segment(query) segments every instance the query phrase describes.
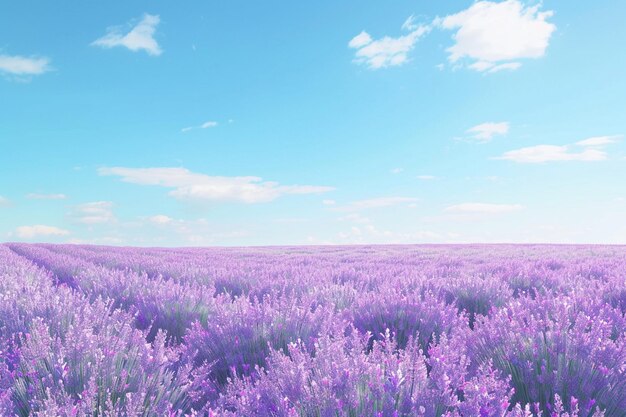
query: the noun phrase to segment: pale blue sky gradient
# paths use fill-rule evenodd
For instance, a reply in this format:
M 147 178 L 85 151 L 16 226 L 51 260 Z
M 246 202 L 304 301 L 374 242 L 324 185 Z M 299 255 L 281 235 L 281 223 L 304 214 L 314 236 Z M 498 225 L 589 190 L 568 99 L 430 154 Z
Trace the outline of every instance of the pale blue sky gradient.
M 625 3 L 607 1 L 506 2 L 538 25 L 516 29 L 517 17 L 505 15 L 501 2 L 430 2 L 417 0 L 383 3 L 375 1 L 315 2 L 77 2 L 6 2 L 0 5 L 0 241 L 74 242 L 149 246 L 460 242 L 547 242 L 626 243 L 626 103 Z M 462 28 L 445 26 L 453 14 L 468 24 L 481 17 L 485 37 L 499 38 L 496 57 L 487 65 L 514 64 L 497 72 L 479 71 L 473 55 L 454 61 L 448 49 L 461 44 Z M 369 45 L 401 58 L 378 68 L 348 44 L 364 30 L 370 37 Z M 424 31 L 403 53 L 394 42 L 422 25 Z M 123 37 L 143 22 L 152 32 L 131 39 Z M 494 29 L 505 18 L 513 19 L 505 35 Z M 488 56 L 478 43 L 474 55 Z

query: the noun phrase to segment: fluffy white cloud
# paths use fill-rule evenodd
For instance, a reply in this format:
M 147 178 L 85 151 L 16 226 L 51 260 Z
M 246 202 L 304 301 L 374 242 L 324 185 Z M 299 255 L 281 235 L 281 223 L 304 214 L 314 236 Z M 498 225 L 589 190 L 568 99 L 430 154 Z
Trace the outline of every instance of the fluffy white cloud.
M 82 204 L 74 208 L 73 212 L 71 213 L 71 217 L 77 222 L 90 225 L 95 224 L 114 222 L 116 218 L 113 212 L 113 203 L 109 201 L 96 201 L 98 202 L 93 202 Z
M 174 189 L 168 193 L 173 197 L 180 199 L 215 201 L 231 201 L 247 203 L 258 203 L 271 201 L 283 195 L 292 194 L 311 194 L 322 193 L 334 190 L 334 187 L 302 185 L 281 185 L 275 182 L 264 181 L 259 177 L 250 176 L 232 177 L 216 176 L 194 173 L 184 168 L 135 168 L 113 167 L 99 169 L 99 174 L 119 176 L 126 182 L 143 185 L 152 185 L 161 186 Z
M 34 193 L 30 193 L 25 196 L 29 199 L 50 200 L 60 200 L 65 199 L 68 197 L 64 194 L 59 193 L 57 194 L 46 194 Z
M 214 121 L 208 121 L 198 126 L 194 126 L 186 127 L 180 130 L 184 133 L 194 129 L 204 129 L 218 126 L 218 122 Z
M 616 137 L 596 137 L 580 141 L 575 144 L 584 149 L 580 150 L 573 150 L 571 145 L 540 145 L 523 148 L 506 152 L 495 159 L 508 160 L 520 163 L 540 163 L 556 161 L 599 161 L 606 160 L 608 156 L 607 152 L 599 148 L 614 142 Z
M 120 46 L 125 47 L 132 51 L 145 50 L 149 55 L 157 56 L 161 54 L 162 50 L 154 38 L 155 31 L 160 21 L 159 15 L 144 14 L 142 18 L 128 33 L 124 33 L 123 28 L 117 27 L 108 29 L 107 34 L 92 43 L 93 46 L 99 46 L 105 48 L 110 48 Z
M 406 204 L 408 206 L 417 202 L 418 198 L 404 197 L 378 197 L 380 198 L 367 199 L 354 201 L 345 205 L 333 208 L 333 210 L 346 212 L 377 208 L 396 206 Z
M 499 135 L 505 135 L 509 130 L 509 122 L 486 122 L 472 127 L 465 132 L 469 133 L 471 138 L 479 142 L 487 142 L 491 140 L 494 136 Z
M 366 65 L 371 69 L 375 69 L 393 66 L 397 66 L 407 62 L 409 53 L 420 38 L 431 30 L 430 25 L 416 25 L 410 16 L 401 28 L 411 30 L 407 34 L 395 38 L 387 36 L 375 41 L 367 32 L 363 31 L 354 37 L 347 45 L 351 48 L 356 49 L 355 58 L 355 62 Z
M 23 226 L 17 227 L 15 231 L 15 235 L 19 238 L 24 239 L 31 239 L 40 236 L 64 236 L 69 234 L 69 231 L 56 227 L 52 226 L 42 225 L 33 225 L 31 226 Z
M 31 57 L 2 55 L 0 55 L 0 72 L 6 73 L 11 75 L 22 76 L 39 75 L 51 70 L 49 59 L 44 57 Z
M 523 209 L 523 206 L 518 204 L 500 204 L 478 203 L 461 203 L 463 204 L 452 205 L 445 208 L 444 212 L 457 213 L 466 213 L 489 214 L 497 214 L 518 211 Z
M 479 1 L 474 3 L 467 9 L 455 14 L 436 19 L 434 24 L 444 29 L 457 30 L 453 36 L 455 44 L 448 49 L 450 62 L 455 63 L 464 58 L 468 58 L 474 62 L 468 67 L 477 71 L 495 72 L 507 69 L 514 70 L 521 66 L 520 59 L 538 58 L 544 56 L 552 34 L 556 29 L 555 25 L 546 20 L 553 15 L 553 11 L 540 11 L 541 4 L 526 7 L 520 0 L 508 0 L 503 2 Z

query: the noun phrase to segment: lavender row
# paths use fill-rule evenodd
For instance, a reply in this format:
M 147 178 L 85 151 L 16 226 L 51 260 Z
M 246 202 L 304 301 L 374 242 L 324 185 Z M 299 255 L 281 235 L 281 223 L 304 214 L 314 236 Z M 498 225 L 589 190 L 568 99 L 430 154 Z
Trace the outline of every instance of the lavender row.
M 0 246 L 0 416 L 30 416 L 155 415 L 183 415 L 190 409 L 188 369 L 179 366 L 181 353 L 166 346 L 164 334 L 160 334 L 151 345 L 146 342 L 146 334 L 132 327 L 131 317 L 123 311 L 114 309 L 109 303 L 101 299 L 91 301 L 66 287 L 56 287 L 50 274 L 11 252 L 5 246 Z
M 168 366 L 171 371 L 185 370 L 187 388 L 183 397 L 189 408 L 180 407 L 174 412 L 192 414 L 280 416 L 302 415 L 451 416 L 593 415 L 626 416 L 626 348 L 624 316 L 626 304 L 626 249 L 617 247 L 499 246 L 396 246 L 392 247 L 211 249 L 143 249 L 39 245 L 11 245 L 12 249 L 55 273 L 58 290 L 73 291 L 92 304 L 106 300 L 109 309 L 118 309 L 149 343 L 157 343 L 157 335 L 174 343 L 179 358 Z

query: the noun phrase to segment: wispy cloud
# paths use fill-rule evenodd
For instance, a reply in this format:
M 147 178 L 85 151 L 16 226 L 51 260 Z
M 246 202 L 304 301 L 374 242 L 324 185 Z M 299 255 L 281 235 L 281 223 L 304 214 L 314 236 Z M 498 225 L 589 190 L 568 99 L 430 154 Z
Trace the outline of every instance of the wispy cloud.
M 28 76 L 39 75 L 49 71 L 51 71 L 50 60 L 45 57 L 26 57 L 17 55 L 13 56 L 0 54 L 0 72 L 3 73 L 15 76 Z
M 363 224 L 367 224 L 372 222 L 371 221 L 368 217 L 365 217 L 357 212 L 354 212 L 347 214 L 344 216 L 339 218 L 340 221 L 347 221 L 355 223 Z
M 348 212 L 387 207 L 403 205 L 407 205 L 408 206 L 414 204 L 419 201 L 417 198 L 407 197 L 380 197 L 378 198 L 367 199 L 354 201 L 345 205 L 333 207 L 334 211 Z
M 184 133 L 195 129 L 205 129 L 214 127 L 218 126 L 218 122 L 214 121 L 208 121 L 198 126 L 185 127 L 180 130 Z
M 16 228 L 15 233 L 16 236 L 21 239 L 32 239 L 36 237 L 42 236 L 46 237 L 55 236 L 64 236 L 69 234 L 70 232 L 64 229 L 59 228 L 54 226 L 40 225 L 34 225 L 30 226 L 21 226 Z
M 415 18 L 414 15 L 410 15 L 405 21 L 401 27 L 402 30 L 411 31 L 418 29 L 420 25 L 415 22 Z
M 594 137 L 579 141 L 571 145 L 540 145 L 532 146 L 506 152 L 499 157 L 493 159 L 508 160 L 520 163 L 540 163 L 560 161 L 600 161 L 608 159 L 608 153 L 601 148 L 619 141 L 622 137 L 621 135 L 616 135 L 612 136 L 604 136 Z
M 144 14 L 142 18 L 130 31 L 126 32 L 120 27 L 109 28 L 106 35 L 98 39 L 91 44 L 94 46 L 99 46 L 105 48 L 111 48 L 121 46 L 133 51 L 145 50 L 150 55 L 157 56 L 161 54 L 162 50 L 154 37 L 156 28 L 160 22 L 160 17 L 157 15 Z
M 562 146 L 550 145 L 536 145 L 506 152 L 501 156 L 494 159 L 508 160 L 520 163 L 541 163 L 555 161 L 601 161 L 607 159 L 607 152 L 595 149 L 587 149 L 580 151 L 571 151 L 570 146 L 566 145 Z
M 504 70 L 514 70 L 522 66 L 519 60 L 537 58 L 544 56 L 552 34 L 556 29 L 555 25 L 547 21 L 553 14 L 553 11 L 540 11 L 541 5 L 525 6 L 520 0 L 508 0 L 502 2 L 480 1 L 474 3 L 467 9 L 455 14 L 436 19 L 433 25 L 449 30 L 456 30 L 453 36 L 455 44 L 447 49 L 450 63 L 457 63 L 464 58 L 474 61 L 467 67 L 480 72 L 496 72 Z
M 174 189 L 168 194 L 176 199 L 205 201 L 255 203 L 268 202 L 284 195 L 297 194 L 312 194 L 323 193 L 334 190 L 334 187 L 303 185 L 281 185 L 275 182 L 263 181 L 261 177 L 247 176 L 228 177 L 222 176 L 211 176 L 192 172 L 184 168 L 135 168 L 113 167 L 99 169 L 99 175 L 110 175 L 122 177 L 122 181 L 136 184 L 160 186 Z
M 467 130 L 466 133 L 470 134 L 469 139 L 479 142 L 483 143 L 488 142 L 492 140 L 494 136 L 507 134 L 509 130 L 509 122 L 487 122 L 472 127 Z
M 403 172 L 403 168 L 394 168 L 390 170 L 390 174 L 391 173 L 395 175 L 399 174 Z
M 10 200 L 2 196 L 0 196 L 0 207 L 6 207 L 10 205 Z
M 444 211 L 449 213 L 486 214 L 496 214 L 512 212 L 522 210 L 524 207 L 518 204 L 500 204 L 478 203 L 473 203 L 463 203 L 446 207 Z
M 576 142 L 576 145 L 587 147 L 601 147 L 615 143 L 620 141 L 623 137 L 623 135 L 610 135 L 608 136 L 601 136 L 593 137 Z
M 388 36 L 375 40 L 364 30 L 349 41 L 348 46 L 353 49 L 356 49 L 354 62 L 361 64 L 366 65 L 371 69 L 376 69 L 393 66 L 401 65 L 408 61 L 408 54 L 414 47 L 417 41 L 432 28 L 428 25 L 416 25 L 411 15 L 402 26 L 402 29 L 409 31 L 406 35 L 402 35 L 395 38 Z
M 68 197 L 64 194 L 59 193 L 57 194 L 48 194 L 34 193 L 30 193 L 26 195 L 26 198 L 30 199 L 39 200 L 62 200 L 67 198 Z
M 69 216 L 79 223 L 91 225 L 96 224 L 108 223 L 116 221 L 116 218 L 113 212 L 113 203 L 109 201 L 97 201 L 83 204 L 76 206 Z
M 432 180 L 436 179 L 436 177 L 432 175 L 419 175 L 415 178 L 425 181 Z
M 148 218 L 148 219 L 151 223 L 158 224 L 169 224 L 173 222 L 172 218 L 166 215 L 155 215 Z

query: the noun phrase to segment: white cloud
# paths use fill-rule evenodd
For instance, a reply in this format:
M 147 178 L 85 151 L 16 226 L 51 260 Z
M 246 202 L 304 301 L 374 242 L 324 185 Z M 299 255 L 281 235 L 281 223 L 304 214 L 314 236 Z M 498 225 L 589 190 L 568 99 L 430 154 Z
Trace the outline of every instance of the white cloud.
M 325 199 L 323 200 L 322 201 L 323 205 L 335 205 L 336 203 L 336 201 L 331 199 Z
M 479 142 L 487 142 L 491 140 L 494 136 L 499 135 L 504 135 L 508 133 L 509 129 L 509 122 L 487 122 L 475 126 L 468 129 L 466 132 L 470 134 L 471 138 Z
M 418 175 L 416 178 L 420 180 L 425 180 L 423 181 L 432 180 L 436 179 L 436 177 L 432 175 Z
M 518 211 L 524 208 L 522 205 L 516 204 L 499 204 L 477 203 L 461 203 L 463 204 L 452 205 L 445 208 L 444 212 L 457 213 L 469 213 L 492 214 L 497 214 Z
M 285 186 L 274 182 L 264 181 L 259 177 L 250 176 L 232 177 L 216 176 L 194 173 L 184 168 L 134 168 L 115 167 L 111 168 L 102 168 L 98 171 L 100 175 L 112 175 L 122 177 L 122 181 L 143 185 L 152 185 L 173 188 L 168 194 L 178 199 L 214 201 L 231 201 L 247 203 L 258 203 L 271 201 L 281 196 L 291 194 L 314 194 L 332 191 L 334 187 L 302 185 L 293 185 Z
M 160 224 L 167 224 L 172 223 L 173 219 L 171 217 L 164 215 L 155 215 L 148 218 L 148 219 L 151 223 Z
M 401 168 L 394 168 L 390 170 L 390 173 L 395 174 L 399 174 L 403 172 L 403 169 Z
M 98 202 L 93 202 L 82 204 L 76 207 L 71 214 L 71 217 L 75 219 L 77 222 L 90 225 L 95 224 L 107 223 L 116 221 L 116 218 L 112 211 L 113 203 L 109 201 L 96 201 Z
M 372 42 L 372 38 L 371 37 L 367 32 L 363 31 L 357 35 L 349 42 L 348 46 L 351 48 L 357 49 L 362 47 Z
M 44 57 L 30 57 L 18 56 L 0 55 L 0 72 L 18 76 L 40 75 L 51 70 L 49 59 Z
M 509 63 L 505 63 L 493 66 L 486 72 L 490 73 L 493 73 L 498 72 L 504 70 L 515 70 L 521 67 L 522 64 L 518 62 L 511 62 Z
M 585 149 L 581 151 L 571 151 L 568 145 L 561 146 L 551 145 L 536 145 L 506 152 L 495 159 L 508 160 L 520 163 L 541 163 L 555 161 L 601 161 L 607 159 L 607 152 L 596 149 Z
M 601 147 L 615 143 L 619 141 L 623 138 L 623 135 L 613 135 L 609 136 L 603 136 L 593 137 L 583 140 L 576 142 L 576 145 L 586 147 L 597 147 L 597 148 Z
M 431 30 L 431 27 L 427 25 L 415 25 L 411 17 L 403 24 L 402 28 L 411 30 L 408 34 L 395 38 L 387 36 L 377 40 L 373 40 L 367 32 L 363 31 L 354 37 L 347 45 L 351 48 L 356 49 L 355 58 L 356 63 L 367 65 L 370 69 L 375 69 L 404 64 L 408 59 L 407 55 L 413 48 L 416 43 L 420 38 Z
M 401 29 L 405 30 L 410 31 L 416 30 L 419 26 L 419 25 L 415 23 L 415 20 L 414 15 L 410 15 L 406 20 L 401 27 Z
M 540 163 L 558 161 L 600 161 L 608 159 L 608 153 L 602 148 L 620 141 L 624 135 L 611 135 L 609 136 L 602 136 L 592 137 L 576 142 L 572 145 L 538 145 L 505 152 L 502 156 L 493 159 L 509 160 L 520 163 Z M 582 148 L 582 150 L 578 150 L 574 147 Z
M 215 121 L 208 121 L 198 126 L 192 126 L 181 129 L 181 132 L 187 132 L 191 130 L 198 129 L 203 129 L 215 127 L 219 124 Z
M 418 201 L 418 198 L 404 197 L 382 197 L 370 199 L 360 200 L 352 202 L 346 205 L 336 207 L 332 210 L 346 212 L 377 208 L 396 206 L 405 204 L 409 205 Z
M 453 37 L 455 44 L 448 49 L 450 62 L 455 63 L 464 58 L 468 58 L 474 62 L 468 67 L 477 71 L 497 72 L 505 69 L 514 70 L 521 66 L 520 59 L 538 58 L 544 56 L 552 34 L 556 29 L 555 25 L 546 20 L 553 15 L 553 11 L 540 11 L 541 4 L 526 7 L 520 0 L 508 0 L 503 2 L 479 1 L 474 3 L 467 9 L 455 14 L 436 19 L 434 24 L 442 28 L 456 31 Z
M 52 226 L 42 225 L 34 225 L 30 226 L 21 226 L 16 228 L 15 233 L 18 238 L 25 239 L 31 239 L 40 236 L 64 236 L 69 234 L 69 231 L 56 227 Z
M 154 38 L 155 31 L 160 21 L 159 15 L 144 14 L 142 18 L 128 33 L 124 33 L 123 28 L 117 27 L 108 29 L 107 34 L 92 43 L 93 46 L 99 46 L 105 48 L 110 48 L 120 46 L 125 47 L 132 51 L 144 50 L 150 55 L 157 56 L 161 54 L 162 50 Z
M 50 200 L 60 200 L 65 199 L 68 197 L 64 194 L 59 193 L 57 194 L 46 194 L 34 193 L 30 193 L 25 196 L 29 199 Z

